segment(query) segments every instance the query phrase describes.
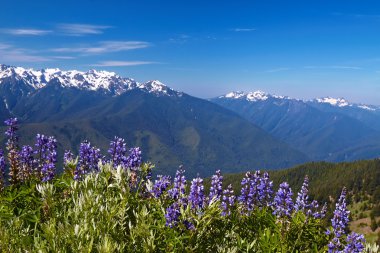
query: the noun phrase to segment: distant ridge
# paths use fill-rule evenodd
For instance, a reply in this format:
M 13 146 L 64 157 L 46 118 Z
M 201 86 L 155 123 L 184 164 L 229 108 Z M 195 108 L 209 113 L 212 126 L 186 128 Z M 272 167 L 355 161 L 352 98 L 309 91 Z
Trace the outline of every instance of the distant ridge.
M 307 103 L 317 103 L 328 104 L 333 106 L 342 107 L 353 107 L 363 109 L 363 110 L 380 111 L 380 106 L 371 105 L 358 103 L 351 103 L 346 100 L 347 99 L 341 98 L 325 97 L 317 98 L 310 100 L 306 100 L 291 98 L 287 96 L 281 96 L 272 94 L 260 90 L 249 92 L 237 91 L 233 91 L 226 94 L 216 98 L 223 99 L 231 99 L 244 100 L 253 102 L 260 101 L 264 101 L 270 98 L 279 99 L 303 101 Z
M 295 99 L 285 96 L 273 95 L 262 91 L 244 92 L 230 92 L 224 95 L 209 100 L 215 103 L 233 111 L 295 148 L 306 153 L 314 160 L 339 161 L 348 161 L 360 159 L 368 159 L 380 156 L 380 106 L 351 103 L 343 98 L 337 98 L 327 97 L 308 100 Z

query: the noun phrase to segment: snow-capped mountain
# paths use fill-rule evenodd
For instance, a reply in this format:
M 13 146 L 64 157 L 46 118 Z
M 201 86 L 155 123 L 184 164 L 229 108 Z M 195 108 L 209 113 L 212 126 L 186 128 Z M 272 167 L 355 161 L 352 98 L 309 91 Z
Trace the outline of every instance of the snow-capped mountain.
M 312 100 L 311 100 L 307 102 L 313 103 L 326 104 L 332 106 L 343 108 L 347 108 L 351 107 L 352 108 L 356 108 L 369 111 L 376 111 L 380 110 L 380 107 L 378 106 L 362 104 L 352 103 L 343 98 L 323 97 L 324 98 L 319 98 Z
M 219 98 L 236 99 L 242 99 L 253 102 L 258 101 L 264 101 L 270 98 L 285 99 L 290 99 L 289 97 L 273 95 L 259 90 L 258 91 L 248 92 L 237 91 L 228 93 L 225 95 L 220 96 Z
M 343 108 L 344 107 L 349 107 L 361 109 L 371 111 L 376 111 L 380 110 L 380 106 L 369 105 L 363 104 L 351 103 L 343 98 L 323 97 L 310 100 L 301 100 L 293 98 L 286 96 L 282 96 L 270 94 L 263 91 L 258 90 L 256 91 L 248 92 L 236 91 L 230 92 L 224 95 L 218 97 L 218 99 L 229 99 L 234 100 L 232 99 L 245 100 L 251 102 L 265 101 L 269 99 L 286 100 L 302 101 L 306 103 L 313 104 L 319 104 L 326 105 Z
M 124 93 L 129 90 L 138 89 L 157 95 L 166 95 L 170 96 L 183 94 L 170 88 L 159 81 L 155 80 L 144 83 L 140 83 L 130 78 L 125 78 L 120 76 L 113 72 L 92 70 L 85 72 L 75 70 L 65 71 L 55 68 L 51 68 L 39 70 L 29 69 L 4 65 L 0 65 L 0 85 L 10 79 L 22 82 L 33 89 L 39 89 L 45 87 L 50 81 L 57 80 L 62 87 L 74 87 L 82 90 L 101 91 L 113 95 L 119 95 Z
M 276 137 L 286 142 L 290 145 L 306 153 L 314 159 L 319 160 L 320 159 L 334 161 L 338 161 L 378 157 L 380 153 L 380 108 L 376 106 L 352 103 L 342 98 L 337 98 L 327 97 L 310 100 L 303 100 L 295 99 L 283 96 L 272 95 L 268 93 L 260 91 L 252 92 L 231 92 L 210 100 L 220 105 L 237 113 L 243 117 L 258 125 Z

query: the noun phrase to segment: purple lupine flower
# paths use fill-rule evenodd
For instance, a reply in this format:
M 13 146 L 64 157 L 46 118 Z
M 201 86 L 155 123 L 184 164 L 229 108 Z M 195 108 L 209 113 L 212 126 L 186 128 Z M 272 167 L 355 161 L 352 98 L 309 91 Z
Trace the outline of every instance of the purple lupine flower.
M 222 216 L 226 216 L 230 215 L 231 211 L 230 210 L 233 205 L 234 205 L 236 197 L 232 188 L 232 187 L 231 183 L 223 192 L 223 194 L 221 206 L 222 212 Z
M 274 209 L 273 214 L 277 216 L 278 217 L 290 217 L 294 207 L 292 199 L 292 195 L 293 195 L 292 191 L 287 182 L 283 182 L 280 186 L 279 190 L 278 190 L 274 199 L 273 208 Z
M 46 182 L 51 180 L 54 179 L 56 166 L 55 165 L 57 161 L 57 150 L 56 152 L 57 146 L 57 142 L 55 138 L 53 137 L 48 137 L 48 141 L 46 145 L 47 152 L 46 157 L 46 161 L 41 171 L 42 175 L 42 182 Z
M 261 173 L 258 169 L 252 176 L 250 182 L 249 196 L 248 194 L 249 200 L 248 211 L 252 211 L 255 207 L 260 205 L 260 198 L 261 198 L 259 189 L 261 182 Z
M 241 203 L 241 204 L 245 210 L 248 210 L 249 208 L 252 204 L 251 202 L 252 200 L 249 195 L 250 193 L 250 189 L 252 174 L 249 172 L 247 172 L 241 182 L 241 186 L 242 186 L 241 190 L 241 194 L 238 198 L 239 203 Z
M 269 207 L 271 204 L 271 200 L 273 193 L 273 182 L 269 180 L 269 175 L 266 171 L 263 176 L 259 170 L 254 173 L 247 172 L 241 183 L 242 187 L 241 194 L 238 199 L 241 204 L 243 208 L 243 213 L 246 212 L 247 214 L 251 211 L 256 207 L 265 207 L 265 206 Z
M 314 218 L 324 218 L 326 216 L 327 210 L 327 203 L 325 202 L 320 212 L 317 214 L 318 216 Z
M 139 147 L 134 147 L 136 148 L 132 148 L 129 150 L 129 154 L 126 160 L 126 167 L 127 167 L 133 170 L 137 170 L 138 166 L 139 168 L 142 162 L 141 151 Z
M 18 150 L 18 137 L 16 133 L 18 129 L 18 127 L 17 122 L 18 124 L 17 118 L 10 118 L 5 121 L 5 123 L 8 127 L 5 133 L 8 139 L 7 140 L 6 147 L 8 151 L 8 159 L 10 168 L 9 171 L 9 180 L 11 184 L 15 184 L 19 183 L 19 179 Z
M 79 159 L 76 168 L 74 172 L 74 179 L 77 180 L 81 179 L 83 175 L 84 175 L 92 171 L 97 171 L 98 169 L 98 164 L 100 160 L 101 156 L 100 154 L 100 150 L 96 148 L 91 146 L 90 142 L 86 141 L 85 141 L 80 144 L 79 155 Z
M 158 175 L 157 178 L 158 178 L 155 182 L 153 186 L 152 192 L 155 198 L 159 198 L 163 193 L 171 184 L 171 178 L 170 176 L 166 176 Z
M 149 166 L 146 172 L 145 178 L 146 182 L 147 180 L 151 180 L 152 178 L 152 168 Z
M 57 142 L 55 138 L 51 136 L 52 137 L 44 136 L 46 135 L 37 134 L 36 139 L 36 143 L 35 145 L 36 149 L 33 153 L 37 156 L 35 161 L 37 164 L 37 171 L 35 172 L 38 178 L 39 178 L 44 182 L 49 181 L 53 179 L 55 174 L 55 165 L 57 161 L 57 151 L 56 153 L 57 146 Z
M 0 149 L 0 193 L 5 187 L 5 168 L 6 164 L 5 163 L 5 159 L 4 154 L 2 149 Z
M 112 162 L 114 167 L 116 167 L 120 165 L 125 165 L 125 164 L 127 160 L 126 154 L 127 150 L 125 140 L 121 138 L 115 136 L 113 141 L 111 141 L 109 150 L 108 151 L 111 157 L 110 162 Z
M 211 180 L 212 180 L 210 189 L 209 198 L 210 203 L 214 200 L 220 200 L 221 196 L 223 192 L 222 185 L 223 180 L 223 176 L 221 174 L 220 170 L 217 170 L 215 175 L 212 176 Z
M 65 150 L 63 160 L 64 166 L 67 166 L 69 162 L 73 160 L 74 158 L 74 154 L 69 150 Z
M 192 209 L 195 210 L 202 208 L 203 208 L 204 200 L 204 192 L 203 179 L 202 179 L 199 177 L 195 178 L 194 178 L 191 183 L 189 196 L 188 198 Z
M 363 252 L 364 248 L 365 240 L 364 236 L 362 234 L 358 234 L 354 232 L 353 232 L 347 236 L 346 241 L 347 243 L 343 251 L 345 253 L 358 253 Z
M 38 134 L 36 136 L 35 150 L 34 153 L 36 155 L 35 162 L 37 165 L 35 173 L 37 177 L 37 178 L 41 179 L 42 177 L 42 168 L 44 165 L 46 160 L 47 150 L 48 137 L 44 135 Z
M 19 178 L 21 182 L 24 182 L 28 180 L 32 177 L 34 173 L 35 161 L 33 155 L 33 149 L 30 145 L 24 145 L 19 153 L 19 165 L 20 167 Z
M 172 199 L 177 200 L 185 194 L 186 180 L 185 175 L 184 177 L 185 170 L 181 169 L 183 168 L 181 167 L 176 171 L 176 175 L 175 175 L 173 188 L 168 191 L 169 195 Z
M 166 210 L 165 216 L 166 222 L 166 226 L 172 228 L 176 226 L 179 220 L 180 214 L 180 204 L 177 202 L 175 202 L 169 206 Z
M 258 186 L 259 196 L 259 206 L 262 207 L 270 207 L 272 203 L 271 202 L 273 194 L 273 182 L 271 181 L 270 180 L 268 172 L 265 172 L 262 177 L 260 181 L 260 185 Z
M 315 200 L 313 200 L 310 204 L 308 209 L 306 210 L 306 214 L 308 217 L 312 217 L 316 219 L 321 219 L 325 217 L 327 210 L 327 203 L 324 204 L 320 210 L 319 209 L 319 205 L 317 201 Z
M 16 133 L 16 132 L 18 129 L 18 122 L 17 118 L 10 118 L 6 120 L 4 122 L 8 127 L 5 133 L 8 138 L 6 145 L 7 145 L 8 150 L 11 149 L 17 149 L 18 141 L 18 137 Z
M 310 206 L 308 198 L 308 187 L 309 181 L 308 176 L 305 176 L 303 184 L 300 191 L 298 193 L 294 207 L 295 211 L 300 211 L 304 212 L 306 210 L 310 210 Z
M 89 162 L 90 160 L 90 165 L 89 167 L 90 171 L 99 171 L 99 162 L 102 158 L 102 156 L 99 149 L 95 147 L 91 147 L 90 153 L 90 157 Z
M 296 202 L 294 206 L 295 211 L 301 211 L 305 213 L 307 217 L 312 217 L 317 219 L 319 218 L 323 218 L 325 215 L 327 206 L 326 203 L 320 211 L 319 210 L 319 206 L 318 202 L 314 199 L 310 204 L 308 195 L 309 187 L 309 180 L 308 176 L 305 176 L 303 184 L 297 196 Z
M 194 224 L 190 221 L 188 220 L 184 220 L 183 223 L 185 226 L 187 230 L 194 230 L 195 228 Z
M 325 233 L 329 234 L 333 234 L 334 238 L 329 242 L 328 247 L 328 252 L 334 252 L 342 250 L 343 246 L 342 241 L 341 243 L 342 236 L 346 234 L 346 230 L 349 220 L 349 213 L 350 213 L 347 208 L 346 201 L 346 188 L 343 188 L 342 192 L 338 201 L 336 204 L 336 209 L 335 209 L 333 218 L 331 219 L 332 225 L 332 231 L 329 230 Z

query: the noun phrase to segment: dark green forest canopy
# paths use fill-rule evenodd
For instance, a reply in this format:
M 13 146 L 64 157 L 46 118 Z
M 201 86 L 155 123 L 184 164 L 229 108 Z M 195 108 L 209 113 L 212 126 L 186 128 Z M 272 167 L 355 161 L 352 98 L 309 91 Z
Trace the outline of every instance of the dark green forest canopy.
M 371 196 L 370 200 L 374 203 L 380 202 L 380 159 L 373 160 L 366 160 L 351 162 L 337 163 L 317 162 L 307 163 L 293 168 L 276 171 L 269 171 L 272 180 L 273 180 L 275 189 L 282 182 L 286 181 L 291 185 L 295 197 L 300 188 L 305 176 L 308 175 L 310 182 L 310 196 L 315 199 L 321 202 L 330 201 L 330 197 L 334 199 L 338 196 L 345 185 L 349 191 L 350 195 L 355 194 L 357 202 L 366 197 Z M 224 174 L 224 185 L 232 184 L 235 190 L 240 189 L 240 183 L 245 173 L 240 173 L 236 174 Z

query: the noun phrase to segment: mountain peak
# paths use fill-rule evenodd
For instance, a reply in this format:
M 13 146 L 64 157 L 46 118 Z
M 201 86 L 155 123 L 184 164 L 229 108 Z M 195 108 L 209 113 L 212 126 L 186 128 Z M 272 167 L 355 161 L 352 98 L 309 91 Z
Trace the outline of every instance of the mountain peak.
M 231 92 L 219 97 L 219 98 L 236 99 L 241 99 L 253 102 L 258 101 L 264 101 L 270 98 L 285 99 L 289 99 L 288 97 L 282 96 L 273 95 L 260 90 L 255 91 L 249 92 L 237 91 Z
M 171 96 L 172 95 L 176 95 L 180 96 L 183 94 L 170 88 L 169 87 L 158 80 L 152 80 L 145 83 L 143 83 L 138 86 L 139 88 L 144 90 L 148 90 L 153 93 L 159 95 L 167 95 Z
M 135 89 L 139 89 L 145 92 L 152 93 L 156 95 L 162 95 L 173 96 L 183 94 L 168 87 L 159 81 L 155 80 L 141 84 L 130 78 L 125 78 L 120 76 L 113 72 L 91 69 L 86 72 L 75 70 L 64 71 L 57 68 L 50 68 L 38 70 L 9 66 L 2 64 L 0 66 L 0 85 L 6 78 L 13 78 L 26 84 L 34 89 L 44 88 L 51 80 L 56 79 L 60 83 L 62 87 L 74 87 L 82 90 L 101 91 L 113 95 L 119 95 L 129 90 Z
M 246 93 L 241 91 L 234 91 L 236 92 L 232 92 L 228 93 L 225 95 L 220 96 L 219 98 L 227 98 L 238 99 L 242 97 L 246 96 Z
M 267 93 L 260 90 L 258 90 L 256 91 L 247 93 L 246 95 L 246 99 L 249 101 L 267 100 L 267 99 L 272 96 L 271 95 Z

